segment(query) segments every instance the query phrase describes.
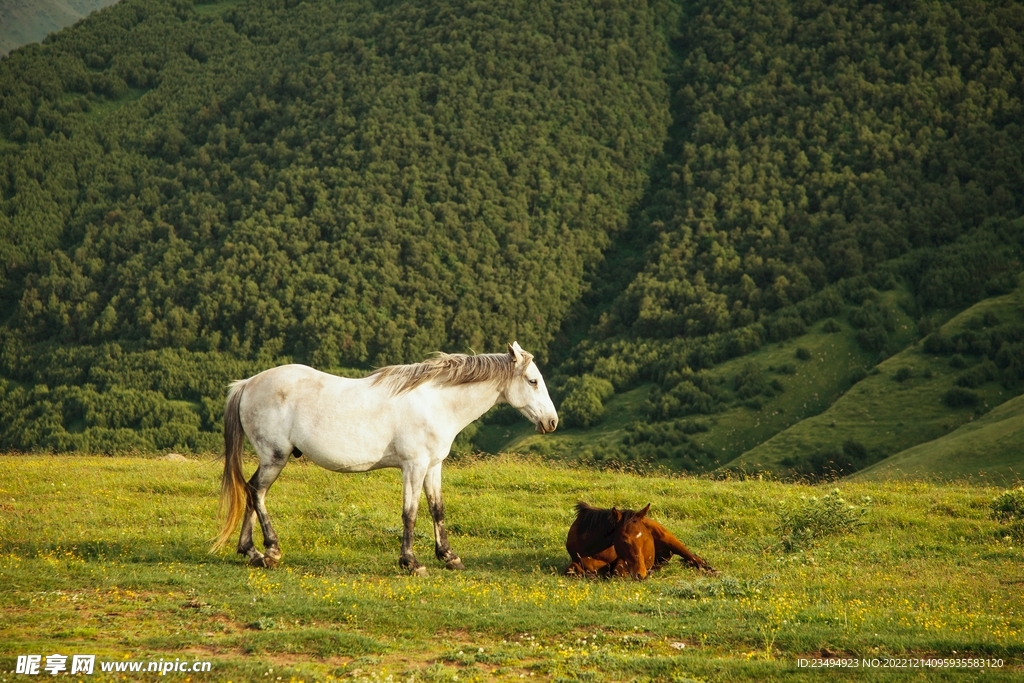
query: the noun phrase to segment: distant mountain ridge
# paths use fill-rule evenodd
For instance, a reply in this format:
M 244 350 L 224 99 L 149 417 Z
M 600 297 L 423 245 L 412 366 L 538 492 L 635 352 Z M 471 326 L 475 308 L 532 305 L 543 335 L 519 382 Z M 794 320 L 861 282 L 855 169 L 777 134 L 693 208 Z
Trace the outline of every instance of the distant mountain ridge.
M 98 9 L 114 4 L 119 0 L 1 0 L 0 5 L 0 57 L 25 44 L 41 41 L 47 35 L 71 25 Z

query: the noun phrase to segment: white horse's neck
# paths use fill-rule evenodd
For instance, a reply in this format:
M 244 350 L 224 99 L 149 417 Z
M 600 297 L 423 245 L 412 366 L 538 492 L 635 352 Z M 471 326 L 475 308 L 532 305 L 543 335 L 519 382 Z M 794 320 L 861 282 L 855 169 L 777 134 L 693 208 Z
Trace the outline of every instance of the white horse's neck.
M 502 394 L 502 388 L 497 381 L 482 381 L 451 386 L 439 387 L 433 387 L 447 410 L 453 427 L 457 433 L 480 417 L 498 402 Z

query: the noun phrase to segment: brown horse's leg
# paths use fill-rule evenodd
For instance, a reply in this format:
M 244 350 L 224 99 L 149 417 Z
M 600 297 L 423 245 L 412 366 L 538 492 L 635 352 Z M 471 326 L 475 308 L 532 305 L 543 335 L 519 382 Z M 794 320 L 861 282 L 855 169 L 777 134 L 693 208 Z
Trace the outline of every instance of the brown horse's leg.
M 565 574 L 571 576 L 593 576 L 606 574 L 610 572 L 617 559 L 614 547 L 609 547 L 593 556 L 581 555 L 578 554 L 572 557 L 572 561 L 565 571 Z
M 644 522 L 653 537 L 655 546 L 655 563 L 660 564 L 668 561 L 672 554 L 679 555 L 683 561 L 694 567 L 710 573 L 717 573 L 717 571 L 700 558 L 689 551 L 687 547 L 662 525 L 645 517 Z
M 565 569 L 565 575 L 570 576 L 590 577 L 607 572 L 610 565 L 608 563 L 589 557 L 578 557 Z
M 465 568 L 460 558 L 452 551 L 444 521 L 445 516 L 441 488 L 441 464 L 439 463 L 428 470 L 424 482 L 424 487 L 434 526 L 435 542 L 435 555 L 437 559 L 445 563 L 446 568 L 460 570 Z

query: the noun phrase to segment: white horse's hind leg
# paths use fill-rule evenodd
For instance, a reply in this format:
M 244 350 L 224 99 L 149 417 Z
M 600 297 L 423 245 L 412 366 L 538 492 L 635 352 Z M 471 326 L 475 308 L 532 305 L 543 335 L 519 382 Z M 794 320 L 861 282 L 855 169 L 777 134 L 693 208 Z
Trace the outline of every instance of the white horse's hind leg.
M 247 486 L 246 497 L 246 510 L 243 519 L 239 540 L 236 551 L 240 554 L 247 556 L 251 564 L 255 566 L 257 562 L 262 562 L 263 555 L 256 550 L 253 539 L 253 527 L 257 520 L 257 515 L 255 511 L 255 498 L 251 489 L 252 483 L 255 479 L 255 474 Z
M 435 545 L 435 557 L 446 564 L 447 569 L 465 569 L 461 559 L 452 551 L 448 539 L 447 531 L 444 524 L 444 509 L 441 488 L 441 464 L 439 463 L 427 471 L 424 483 L 424 487 L 434 525 Z
M 251 565 L 257 567 L 273 567 L 279 562 L 281 555 L 278 537 L 271 524 L 265 503 L 265 495 L 287 462 L 287 456 L 265 459 L 261 456 L 261 463 L 248 484 L 247 514 L 243 522 L 239 543 L 238 552 L 247 556 Z M 252 536 L 253 526 L 255 519 L 259 521 L 263 535 L 265 555 L 255 549 Z
M 427 576 L 427 569 L 417 561 L 413 552 L 413 544 L 415 532 L 415 525 L 419 501 L 422 490 L 426 472 L 424 468 L 412 463 L 408 463 L 402 468 L 403 488 L 403 524 L 404 528 L 401 554 L 399 560 L 400 566 L 410 571 L 413 575 L 422 576 Z

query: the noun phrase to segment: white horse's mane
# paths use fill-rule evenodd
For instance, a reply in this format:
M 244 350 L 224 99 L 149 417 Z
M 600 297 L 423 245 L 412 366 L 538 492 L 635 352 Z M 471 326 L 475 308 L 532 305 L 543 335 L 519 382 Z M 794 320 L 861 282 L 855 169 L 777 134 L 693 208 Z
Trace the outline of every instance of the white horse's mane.
M 374 384 L 386 382 L 394 395 L 410 391 L 427 382 L 433 382 L 442 386 L 451 386 L 486 381 L 496 381 L 507 385 L 515 375 L 517 365 L 512 355 L 503 353 L 470 355 L 438 352 L 436 356 L 420 363 L 405 365 L 396 365 L 379 368 L 369 376 Z M 523 363 L 521 367 L 527 367 L 534 356 L 522 350 Z

